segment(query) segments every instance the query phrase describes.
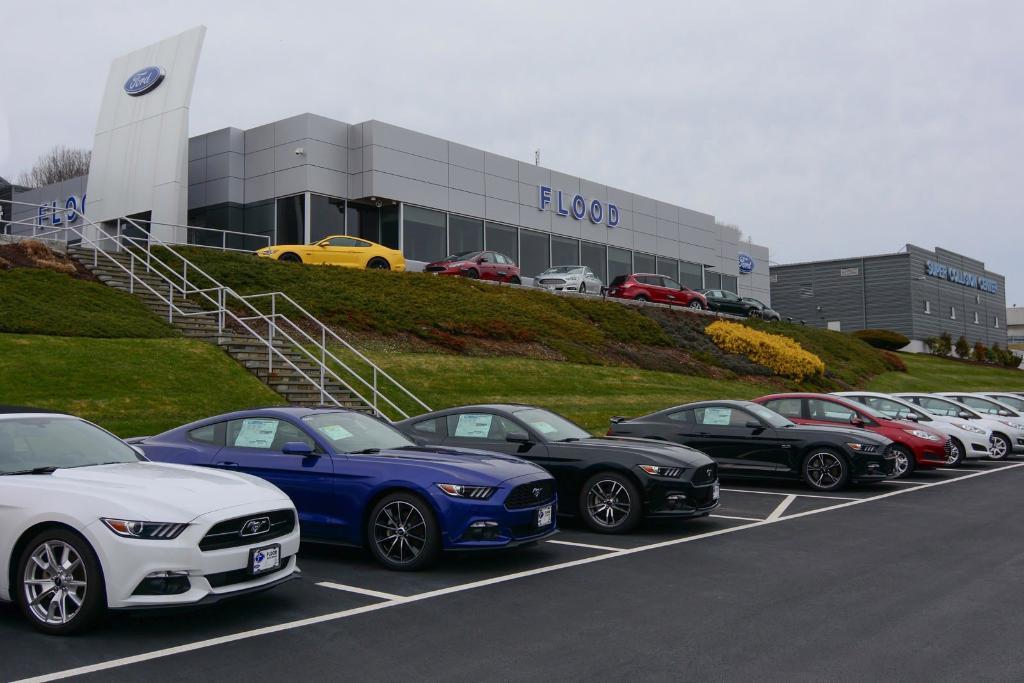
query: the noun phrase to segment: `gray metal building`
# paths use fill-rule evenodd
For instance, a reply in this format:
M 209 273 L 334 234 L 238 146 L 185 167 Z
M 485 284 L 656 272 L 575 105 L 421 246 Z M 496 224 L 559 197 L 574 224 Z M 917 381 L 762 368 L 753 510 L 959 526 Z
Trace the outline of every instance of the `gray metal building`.
M 329 234 L 350 233 L 403 250 L 412 268 L 454 252 L 483 248 L 504 252 L 521 263 L 524 277 L 533 276 L 551 264 L 583 263 L 597 271 L 605 282 L 627 272 L 659 272 L 692 287 L 725 288 L 769 302 L 768 248 L 742 241 L 737 230 L 717 223 L 712 215 L 378 121 L 351 124 L 307 113 L 246 130 L 227 128 L 189 138 L 188 224 L 270 236 L 275 243 L 313 242 Z M 17 194 L 16 200 L 64 207 L 71 200 L 89 214 L 84 179 Z M 35 220 L 45 225 L 53 218 L 43 212 Z M 754 266 L 752 272 L 740 273 L 740 261 Z
M 986 270 L 983 262 L 958 253 L 939 248 L 932 251 L 909 244 L 900 253 L 772 266 L 769 271 L 773 307 L 783 315 L 812 325 L 845 331 L 865 329 L 887 329 L 902 333 L 913 341 L 909 350 L 922 351 L 924 339 L 948 332 L 956 342 L 962 334 L 972 344 L 978 340 L 990 347 L 994 342 L 1005 348 L 1007 341 L 1006 324 L 1005 277 Z

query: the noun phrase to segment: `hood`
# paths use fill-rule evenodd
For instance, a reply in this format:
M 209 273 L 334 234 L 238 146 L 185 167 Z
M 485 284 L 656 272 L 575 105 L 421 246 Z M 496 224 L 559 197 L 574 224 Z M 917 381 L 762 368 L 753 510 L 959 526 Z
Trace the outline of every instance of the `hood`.
M 877 433 L 862 428 L 818 425 L 804 425 L 796 424 L 791 427 L 785 427 L 780 430 L 786 433 L 795 433 L 806 434 L 812 437 L 816 434 L 826 433 L 830 434 L 843 435 L 849 437 L 855 437 L 858 442 L 874 442 L 881 446 L 888 445 L 892 440 Z
M 65 501 L 70 509 L 93 512 L 96 517 L 105 516 L 160 522 L 189 522 L 204 514 L 243 505 L 264 503 L 269 507 L 292 507 L 290 500 L 279 489 L 268 482 L 250 476 L 204 468 L 148 462 L 139 462 L 60 469 L 48 475 L 17 475 L 3 478 L 5 483 L 35 489 L 40 497 L 46 497 L 54 501 Z
M 628 454 L 636 457 L 639 464 L 646 464 L 672 466 L 699 467 L 714 462 L 711 458 L 699 451 L 682 445 L 651 439 L 612 436 L 588 438 L 576 441 L 547 444 L 549 448 L 554 448 L 563 452 L 586 451 L 591 454 L 602 451 L 620 454 Z
M 383 450 L 379 453 L 354 456 L 369 462 L 377 462 L 388 467 L 393 479 L 412 478 L 435 478 L 438 483 L 458 483 L 488 485 L 496 485 L 509 479 L 529 474 L 550 476 L 545 470 L 520 458 L 496 452 L 471 449 L 410 446 L 406 448 Z M 441 477 L 448 478 L 450 482 L 441 482 Z

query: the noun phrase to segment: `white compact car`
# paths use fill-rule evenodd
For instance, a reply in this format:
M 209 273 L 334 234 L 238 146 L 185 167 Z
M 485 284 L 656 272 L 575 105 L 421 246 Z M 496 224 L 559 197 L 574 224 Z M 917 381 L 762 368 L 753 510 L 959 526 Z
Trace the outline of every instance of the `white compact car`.
M 600 294 L 603 288 L 603 284 L 599 277 L 588 267 L 580 265 L 562 265 L 549 268 L 534 278 L 535 284 L 541 288 L 553 291 L 568 291 L 582 293 Z
M 990 398 L 1006 405 L 1012 408 L 1019 413 L 1024 412 L 1024 397 L 1018 394 L 1006 392 L 976 392 L 980 396 Z
M 299 531 L 296 511 L 290 499 L 272 484 L 251 476 L 208 469 L 149 462 L 131 446 L 89 422 L 64 414 L 0 408 L 0 567 L 0 600 L 16 602 L 29 621 L 42 632 L 62 635 L 81 630 L 106 610 L 193 605 L 265 589 L 296 577 Z
M 969 421 L 972 425 L 992 431 L 989 458 L 996 460 L 1003 460 L 1013 453 L 1012 445 L 1016 432 L 1007 425 L 986 415 L 976 411 L 966 405 L 951 398 L 932 394 L 917 392 L 901 392 L 893 395 L 921 407 L 931 415 L 944 415 L 950 417 L 959 417 Z
M 1005 427 L 1003 431 L 1009 439 L 1010 447 L 1008 453 L 1024 453 L 1024 415 L 1009 406 L 994 399 L 986 397 L 982 393 L 960 392 L 940 392 L 938 395 L 960 402 L 989 419 L 1002 423 Z
M 931 414 L 920 406 L 901 398 L 877 392 L 859 391 L 851 392 L 836 392 L 836 394 L 859 402 L 891 418 L 909 420 L 921 423 L 940 431 L 950 437 L 951 445 L 948 464 L 952 466 L 958 466 L 966 459 L 988 458 L 990 454 L 992 431 L 981 426 L 972 424 L 970 420 L 957 416 Z

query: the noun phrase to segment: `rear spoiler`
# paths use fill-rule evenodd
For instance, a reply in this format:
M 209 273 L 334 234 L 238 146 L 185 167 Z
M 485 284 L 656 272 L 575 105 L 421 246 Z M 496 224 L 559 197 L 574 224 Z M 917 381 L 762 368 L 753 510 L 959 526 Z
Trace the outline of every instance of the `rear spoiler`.
M 614 416 L 610 418 L 610 422 L 614 424 L 618 424 L 627 420 L 630 419 L 624 416 Z
M 145 442 L 149 438 L 152 436 L 138 436 L 136 437 L 131 437 L 125 438 L 122 440 L 129 444 L 137 444 Z

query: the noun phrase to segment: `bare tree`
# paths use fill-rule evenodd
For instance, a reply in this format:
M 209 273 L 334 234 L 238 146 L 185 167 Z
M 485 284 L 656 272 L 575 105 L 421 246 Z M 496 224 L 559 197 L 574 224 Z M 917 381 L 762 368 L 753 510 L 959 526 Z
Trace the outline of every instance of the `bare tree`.
M 27 187 L 34 188 L 62 181 L 88 173 L 91 157 L 91 151 L 82 149 L 73 149 L 61 145 L 53 147 L 49 152 L 42 155 L 30 171 L 21 173 L 18 178 L 18 184 Z

